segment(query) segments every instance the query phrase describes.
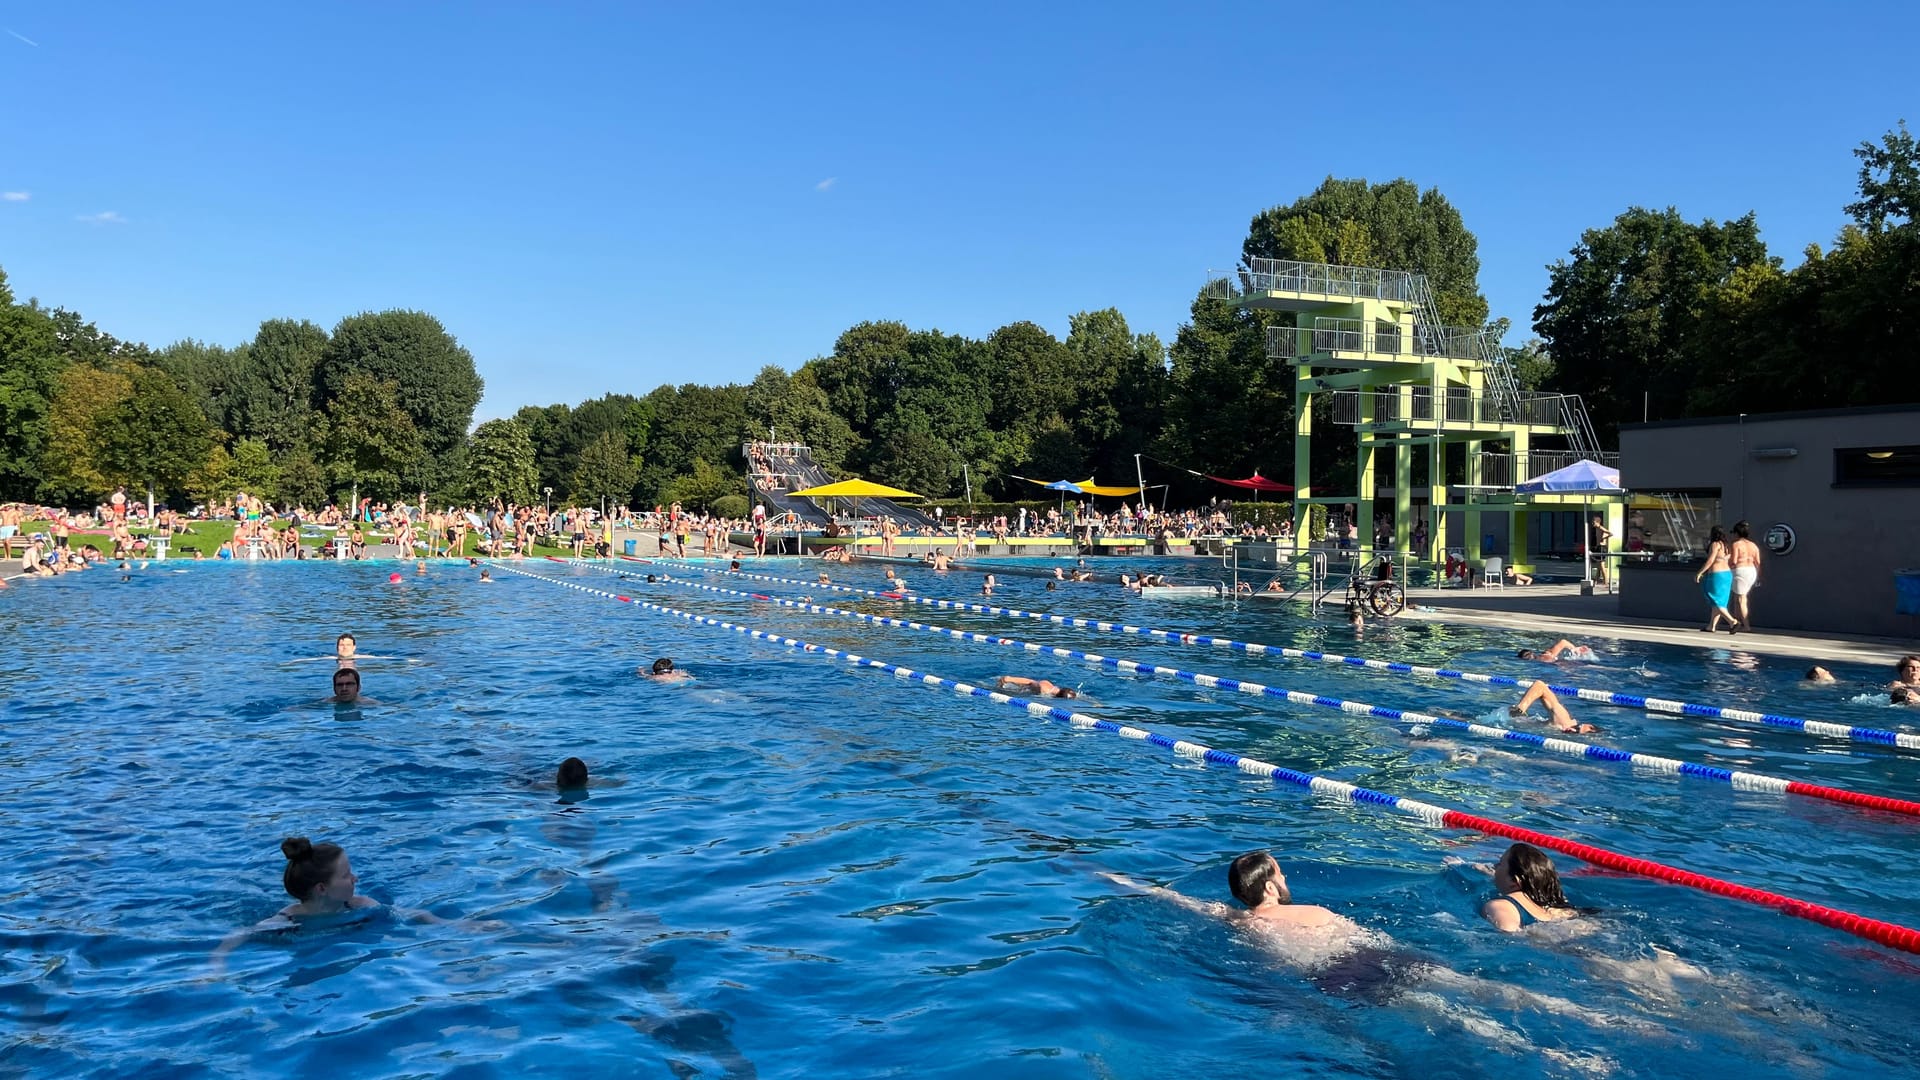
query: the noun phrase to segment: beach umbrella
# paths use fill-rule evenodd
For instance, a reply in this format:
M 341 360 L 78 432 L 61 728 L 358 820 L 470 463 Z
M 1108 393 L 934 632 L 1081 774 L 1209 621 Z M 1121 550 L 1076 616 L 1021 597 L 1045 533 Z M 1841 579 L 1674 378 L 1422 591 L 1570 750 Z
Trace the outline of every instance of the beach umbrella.
M 904 498 L 921 499 L 921 495 L 884 485 L 855 478 L 795 491 L 794 495 L 818 499 L 823 498 L 846 497 L 854 500 L 855 516 L 858 520 L 858 498 L 865 497 L 897 499 Z
M 1520 483 L 1515 486 L 1516 493 L 1593 493 L 1622 494 L 1619 469 L 1584 459 L 1564 467 Z M 1591 568 L 1592 552 L 1590 543 L 1582 543 L 1584 582 L 1590 589 L 1592 583 Z M 1591 534 L 1584 520 L 1581 525 L 1583 537 L 1590 539 Z M 1583 502 L 1582 518 L 1586 516 L 1592 504 Z

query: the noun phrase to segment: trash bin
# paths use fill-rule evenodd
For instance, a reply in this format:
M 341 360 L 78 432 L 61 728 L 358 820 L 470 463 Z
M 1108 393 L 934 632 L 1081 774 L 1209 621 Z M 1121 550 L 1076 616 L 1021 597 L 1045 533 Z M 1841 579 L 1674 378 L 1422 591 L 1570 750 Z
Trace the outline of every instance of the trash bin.
M 623 541 L 624 551 L 625 555 L 634 557 L 637 553 L 637 539 L 630 538 Z
M 1894 574 L 1896 593 L 1896 614 L 1920 615 L 1920 568 L 1895 569 Z

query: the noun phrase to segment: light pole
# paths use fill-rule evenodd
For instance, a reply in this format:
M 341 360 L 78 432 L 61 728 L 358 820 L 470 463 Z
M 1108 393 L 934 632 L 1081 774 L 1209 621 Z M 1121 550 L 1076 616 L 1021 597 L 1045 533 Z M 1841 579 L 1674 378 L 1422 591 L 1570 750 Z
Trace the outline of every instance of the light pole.
M 1142 454 L 1137 452 L 1134 456 L 1136 460 L 1136 477 L 1139 487 L 1137 502 L 1144 518 L 1146 490 L 1143 477 L 1143 471 L 1141 463 Z M 1142 533 L 1147 532 L 1143 521 L 1142 528 Z
M 966 499 L 971 512 L 972 500 L 970 480 L 970 472 L 967 463 L 963 462 L 963 480 L 965 487 Z
M 550 500 L 553 489 L 549 486 L 543 488 L 543 513 L 550 513 Z

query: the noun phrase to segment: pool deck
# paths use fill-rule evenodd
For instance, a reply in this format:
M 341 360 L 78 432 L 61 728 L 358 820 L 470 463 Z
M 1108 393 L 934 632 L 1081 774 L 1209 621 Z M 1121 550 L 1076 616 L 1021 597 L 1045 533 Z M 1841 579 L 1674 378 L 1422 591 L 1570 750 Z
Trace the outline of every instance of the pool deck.
M 1602 591 L 1582 597 L 1579 584 L 1541 584 L 1500 588 L 1408 589 L 1408 610 L 1398 618 L 1506 628 L 1540 633 L 1542 648 L 1561 636 L 1580 644 L 1583 638 L 1609 638 L 1688 647 L 1710 647 L 1761 655 L 1797 657 L 1810 662 L 1841 662 L 1890 667 L 1899 656 L 1920 650 L 1920 640 L 1766 630 L 1763 611 L 1756 611 L 1762 622 L 1753 633 L 1707 635 L 1698 625 L 1623 616 L 1619 611 L 1619 596 Z

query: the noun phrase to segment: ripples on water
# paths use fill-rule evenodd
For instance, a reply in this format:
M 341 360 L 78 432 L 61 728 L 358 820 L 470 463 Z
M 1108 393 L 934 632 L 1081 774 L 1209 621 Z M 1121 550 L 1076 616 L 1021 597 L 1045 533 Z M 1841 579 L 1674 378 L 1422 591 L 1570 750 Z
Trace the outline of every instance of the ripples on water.
M 1479 894 L 1440 870 L 1444 854 L 1491 861 L 1501 846 L 1169 758 L 1165 753 L 504 573 L 487 586 L 452 566 L 388 587 L 385 566 L 155 566 L 124 583 L 102 571 L 0 593 L 13 662 L 0 672 L 0 820 L 10 874 L 0 914 L 0 1068 L 32 1075 L 667 1076 L 1185 1076 L 1252 1069 L 1307 1075 L 1661 1075 L 1706 1059 L 1757 1077 L 1910 1070 L 1920 964 L 1834 932 L 1704 894 L 1562 865 L 1574 898 L 1607 914 L 1528 939 L 1495 935 L 1476 919 Z M 626 582 L 636 594 L 962 679 L 1016 672 L 1084 686 L 1087 711 L 1904 923 L 1920 922 L 1910 821 L 1447 738 L 1408 739 L 1399 726 L 692 591 Z M 1411 984 L 1385 1005 L 1316 989 L 1228 924 L 1116 888 L 1097 874 L 1112 869 L 1223 901 L 1225 862 L 1255 846 L 1276 849 L 1302 902 L 1323 902 L 1481 984 Z M 1260 608 L 1129 600 L 1113 590 L 1012 577 L 996 601 L 1480 670 L 1513 671 L 1513 635 L 1431 623 L 1373 632 L 1358 649 L 1344 628 Z M 1588 708 L 1612 745 L 1920 798 L 1912 757 L 1737 725 Z M 1853 688 L 1805 694 L 1787 662 L 1621 643 L 1580 682 L 1884 726 L 1888 710 L 1852 700 L 1882 673 L 1841 670 Z M 1496 716 L 1509 698 L 1482 690 L 915 608 L 908 616 L 1385 704 Z M 216 945 L 281 907 L 279 839 L 291 833 L 342 843 L 368 894 L 398 909 L 345 925 L 254 938 L 214 968 Z M 351 711 L 327 706 L 330 642 L 341 629 L 359 636 L 364 691 L 382 703 Z M 586 801 L 559 803 L 547 783 L 558 760 L 579 754 L 598 780 Z M 664 654 L 700 678 L 663 686 L 633 673 Z M 1661 978 L 1656 946 L 1712 973 L 1709 981 Z M 925 592 L 966 596 L 978 577 L 913 574 Z M 1501 984 L 1573 1002 L 1571 1012 L 1500 996 Z M 605 587 L 611 576 L 535 563 L 529 569 Z

